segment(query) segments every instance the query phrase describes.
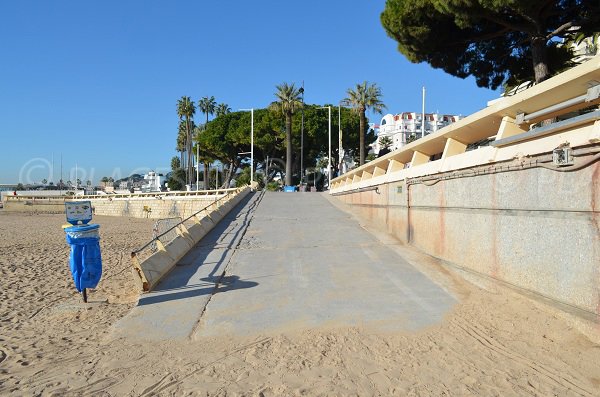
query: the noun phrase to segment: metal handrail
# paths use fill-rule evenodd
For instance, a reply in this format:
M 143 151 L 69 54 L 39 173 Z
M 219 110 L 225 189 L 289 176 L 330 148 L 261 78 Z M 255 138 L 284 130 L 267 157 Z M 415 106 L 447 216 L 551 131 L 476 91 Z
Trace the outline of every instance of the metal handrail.
M 73 196 L 55 195 L 21 195 L 13 196 L 5 195 L 7 201 L 14 201 L 34 199 L 38 200 L 45 199 L 53 199 L 63 201 L 71 200 L 94 199 L 108 199 L 123 198 L 146 197 L 153 197 L 204 196 L 211 196 L 228 193 L 236 190 L 238 188 L 231 188 L 227 189 L 210 190 L 194 191 L 153 192 L 140 193 L 118 194 L 90 195 Z
M 136 250 L 131 252 L 131 257 L 133 257 L 156 241 L 161 237 L 183 224 L 190 219 L 194 217 L 208 208 L 224 199 L 228 197 L 235 191 L 239 192 L 244 188 L 234 188 L 232 189 L 225 189 L 228 190 L 227 194 L 217 200 L 197 211 L 180 222 L 155 237 L 146 244 L 140 248 Z

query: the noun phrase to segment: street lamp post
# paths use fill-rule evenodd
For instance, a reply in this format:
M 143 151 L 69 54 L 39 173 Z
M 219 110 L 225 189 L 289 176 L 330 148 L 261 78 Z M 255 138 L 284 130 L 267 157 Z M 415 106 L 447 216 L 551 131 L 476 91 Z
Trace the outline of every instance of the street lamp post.
M 328 141 L 329 145 L 328 150 L 328 185 L 330 189 L 331 173 L 331 106 L 327 106 L 325 107 L 320 107 L 323 109 L 327 108 L 328 110 Z
M 338 161 L 338 176 L 341 175 L 342 171 L 343 154 L 342 141 L 341 117 L 341 102 L 338 106 Z
M 300 184 L 303 185 L 304 172 L 303 161 L 304 157 L 303 152 L 303 144 L 304 122 L 304 83 L 303 81 L 302 86 L 299 90 L 299 91 L 302 95 L 301 121 L 301 154 L 300 158 L 301 164 L 300 163 L 301 171 L 301 175 Z
M 250 109 L 240 109 L 240 111 L 250 111 L 251 113 L 251 153 L 250 151 L 251 156 L 251 160 L 250 179 L 250 183 L 251 189 L 254 181 L 253 176 L 254 152 L 253 143 L 254 120 L 254 109 L 252 108 Z

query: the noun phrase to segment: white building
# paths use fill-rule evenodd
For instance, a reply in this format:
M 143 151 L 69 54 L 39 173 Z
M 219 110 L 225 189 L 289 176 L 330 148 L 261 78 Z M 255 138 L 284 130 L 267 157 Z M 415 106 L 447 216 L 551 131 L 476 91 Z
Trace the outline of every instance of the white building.
M 405 146 L 410 137 L 421 138 L 422 130 L 422 114 L 414 112 L 404 112 L 395 115 L 389 114 L 385 115 L 382 119 L 379 126 L 378 139 L 372 146 L 375 153 L 379 153 L 381 147 L 379 143 L 383 137 L 389 137 L 392 141 L 390 152 Z M 461 116 L 453 115 L 442 115 L 435 113 L 425 113 L 425 135 L 431 134 L 448 125 L 461 119 Z
M 146 183 L 142 185 L 142 192 L 159 192 L 163 190 L 165 184 L 165 180 L 164 176 L 153 171 L 148 172 L 150 173 L 144 175 L 144 179 Z

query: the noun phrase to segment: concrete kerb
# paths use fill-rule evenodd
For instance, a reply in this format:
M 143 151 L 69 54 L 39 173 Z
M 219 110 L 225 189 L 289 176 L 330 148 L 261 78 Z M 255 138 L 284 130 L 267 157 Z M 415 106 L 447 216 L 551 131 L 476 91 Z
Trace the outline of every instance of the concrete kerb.
M 177 225 L 177 230 L 178 236 L 165 246 L 158 240 L 156 241 L 157 251 L 144 260 L 140 262 L 136 255 L 132 255 L 132 259 L 133 271 L 135 279 L 139 281 L 138 288 L 142 291 L 146 292 L 152 290 L 164 276 L 172 270 L 180 259 L 193 247 L 247 195 L 250 191 L 250 187 L 245 187 L 238 192 L 230 195 L 223 199 L 214 203 L 203 212 L 204 216 L 200 217 L 197 214 L 193 219 L 195 224 L 187 227 L 183 224 Z

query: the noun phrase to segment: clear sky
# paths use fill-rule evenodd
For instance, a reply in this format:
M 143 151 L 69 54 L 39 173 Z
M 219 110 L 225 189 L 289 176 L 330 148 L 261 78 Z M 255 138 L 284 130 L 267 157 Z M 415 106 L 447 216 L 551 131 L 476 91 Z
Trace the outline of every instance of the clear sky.
M 213 96 L 233 109 L 266 107 L 274 99 L 275 85 L 285 82 L 304 83 L 306 103 L 338 103 L 349 87 L 365 80 L 380 85 L 389 112 L 421 111 L 421 86 L 427 86 L 426 111 L 467 115 L 485 107 L 487 101 L 497 97 L 499 93 L 477 87 L 473 79 L 457 79 L 423 64 L 411 64 L 397 51 L 395 42 L 386 35 L 379 19 L 385 0 L 322 0 L 286 1 L 277 0 L 163 1 L 148 0 L 44 1 L 21 0 L 0 2 L 0 183 L 35 182 L 60 179 L 60 159 L 62 154 L 63 178 L 73 180 L 76 164 L 79 178 L 97 183 L 102 176 L 122 177 L 152 169 L 166 173 L 173 155 L 177 130 L 176 101 L 184 94 L 196 101 L 203 96 Z M 372 116 L 370 122 L 379 122 L 380 116 Z M 54 175 L 50 170 L 54 158 Z

